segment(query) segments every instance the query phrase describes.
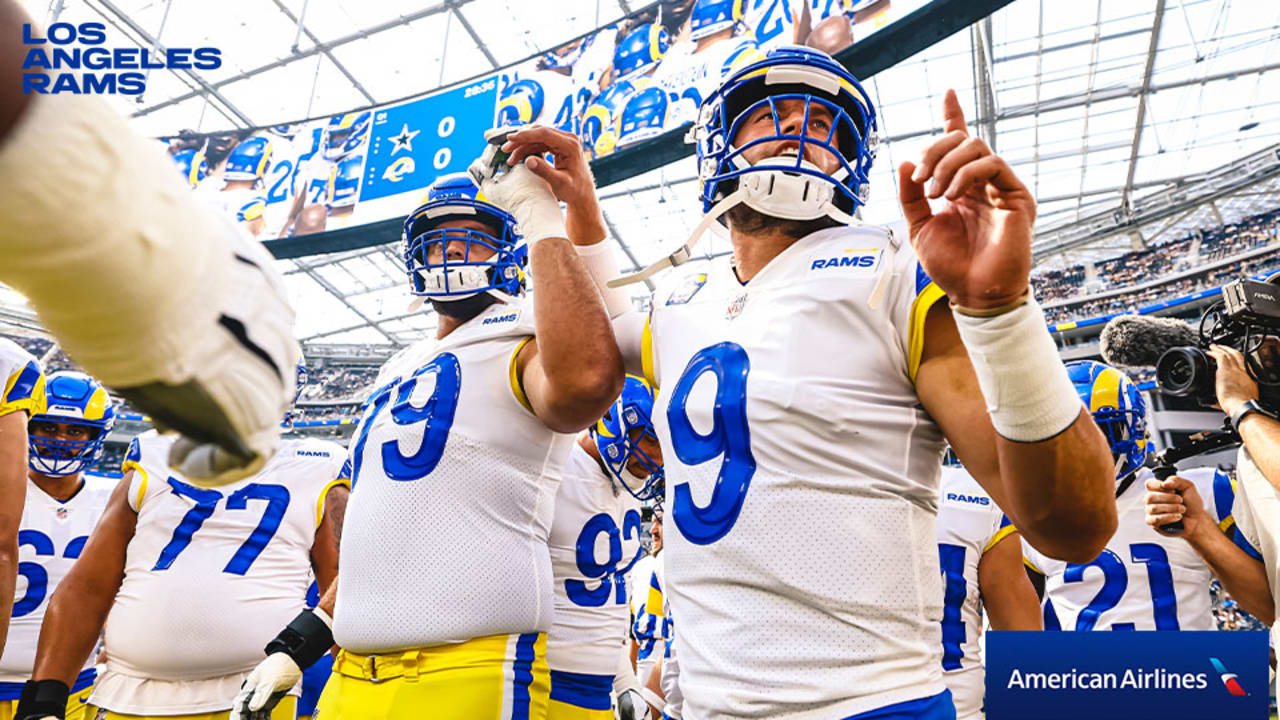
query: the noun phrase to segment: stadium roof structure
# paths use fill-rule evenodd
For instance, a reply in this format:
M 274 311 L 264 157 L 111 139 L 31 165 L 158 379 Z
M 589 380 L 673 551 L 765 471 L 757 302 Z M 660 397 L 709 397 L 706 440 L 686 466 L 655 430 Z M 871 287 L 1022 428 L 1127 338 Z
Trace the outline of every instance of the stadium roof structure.
M 918 156 L 939 131 L 941 98 L 948 87 L 956 89 L 975 130 L 1009 161 L 1038 198 L 1037 265 L 1062 266 L 1099 259 L 1276 207 L 1280 168 L 1220 180 L 1242 157 L 1275 155 L 1280 129 L 1280 5 L 1236 0 L 1148 0 L 1077 2 L 1014 0 L 993 15 L 866 80 L 884 135 L 863 220 L 887 224 L 899 219 L 893 167 Z M 202 132 L 265 125 L 335 113 L 432 90 L 521 60 L 614 20 L 641 3 L 616 0 L 529 2 L 522 0 L 226 0 L 199 4 L 167 0 L 22 0 L 40 22 L 105 22 L 112 33 L 142 47 L 212 45 L 223 49 L 224 65 L 216 71 L 154 70 L 144 96 L 112 99 L 140 132 L 160 137 L 187 127 Z M 299 337 L 306 343 L 398 347 L 413 341 L 436 326 L 430 310 L 411 311 L 399 248 L 393 245 L 280 261 L 297 304 Z M 687 158 L 601 189 L 604 212 L 623 268 L 646 265 L 683 242 L 700 217 L 693 160 Z M 0 324 L 32 325 L 20 297 L 0 288 Z M 1143 198 L 1164 192 L 1165 208 L 1158 214 L 1135 213 Z M 695 254 L 706 257 L 729 251 L 723 238 L 704 239 Z M 1108 218 L 1088 233 L 1064 232 L 1086 219 Z M 1182 189 L 1218 177 L 1212 193 L 1182 193 Z

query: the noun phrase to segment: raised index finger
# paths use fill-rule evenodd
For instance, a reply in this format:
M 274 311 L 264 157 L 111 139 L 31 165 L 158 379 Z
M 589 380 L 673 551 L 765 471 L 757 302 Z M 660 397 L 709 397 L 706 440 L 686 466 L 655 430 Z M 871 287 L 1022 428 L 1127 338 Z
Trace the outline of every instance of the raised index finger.
M 949 89 L 944 96 L 943 108 L 944 128 L 944 132 L 949 132 L 957 130 L 968 133 L 963 111 L 959 102 L 958 97 L 954 89 Z

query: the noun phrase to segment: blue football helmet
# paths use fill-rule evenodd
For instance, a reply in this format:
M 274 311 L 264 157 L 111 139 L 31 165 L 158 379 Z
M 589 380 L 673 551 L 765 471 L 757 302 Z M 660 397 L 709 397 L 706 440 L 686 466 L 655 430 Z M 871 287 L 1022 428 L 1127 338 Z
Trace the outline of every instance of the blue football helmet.
M 642 378 L 627 374 L 622 393 L 602 418 L 591 429 L 591 433 L 609 474 L 641 502 L 660 499 L 664 491 L 664 469 L 660 458 L 652 458 L 639 447 L 639 441 L 645 437 L 656 443 L 657 438 L 652 421 L 654 393 L 650 385 Z M 637 464 L 647 473 L 643 477 L 633 472 L 629 466 Z
M 336 208 L 349 207 L 356 204 L 363 171 L 363 156 L 354 155 L 341 160 L 332 172 L 326 196 L 326 206 L 331 209 Z
M 527 249 L 517 229 L 514 217 L 486 200 L 469 174 L 464 172 L 440 176 L 428 190 L 426 202 L 411 213 L 404 222 L 403 253 L 413 294 L 439 300 L 460 300 L 485 292 L 498 292 L 513 296 L 522 292 Z M 440 222 L 457 219 L 479 220 L 490 226 L 492 231 L 436 228 Z M 462 258 L 452 260 L 448 259 L 448 245 L 462 242 Z M 429 249 L 439 244 L 444 251 L 438 262 L 429 261 Z M 472 259 L 472 252 L 481 247 L 494 251 L 487 259 Z
M 45 412 L 33 415 L 30 420 L 31 424 L 42 422 L 59 423 L 84 427 L 88 430 L 89 440 L 67 440 L 43 437 L 29 431 L 29 466 L 33 471 L 49 477 L 64 477 L 82 472 L 100 458 L 105 441 L 114 423 L 115 413 L 112 400 L 104 387 L 92 377 L 78 372 L 65 371 L 50 374 L 46 380 L 47 407 Z
M 272 152 L 272 143 L 268 138 L 261 136 L 252 136 L 239 143 L 229 154 L 224 167 L 223 178 L 229 181 L 250 181 L 261 180 L 267 172 Z
M 870 170 L 878 141 L 875 109 L 861 85 L 845 68 L 821 50 L 786 45 L 768 52 L 764 58 L 733 73 L 703 103 L 690 137 L 695 142 L 704 213 L 742 185 L 748 191 L 743 202 L 768 216 L 799 220 L 830 216 L 841 222 L 850 222 L 852 213 L 866 201 Z M 823 108 L 833 116 L 825 138 L 783 129 L 778 103 L 787 100 L 804 102 L 804 126 L 809 127 L 808 117 L 815 107 Z M 733 142 L 746 118 L 761 107 L 772 114 L 774 131 L 737 148 Z M 798 144 L 797 153 L 762 159 L 753 165 L 742 154 L 756 144 L 782 140 Z M 838 158 L 840 166 L 830 175 L 803 157 L 810 146 Z M 743 177 L 767 172 L 768 180 L 743 183 Z
M 1132 380 L 1120 370 L 1095 361 L 1077 361 L 1065 365 L 1080 397 L 1109 444 L 1114 458 L 1117 480 L 1139 469 L 1150 451 L 1147 433 L 1145 400 Z
M 635 91 L 634 85 L 626 80 L 608 86 L 589 102 L 582 117 L 580 135 L 584 148 L 595 158 L 603 157 L 613 152 L 617 145 L 618 139 L 617 129 L 622 110 L 628 99 Z
M 691 39 L 698 40 L 731 27 L 742 21 L 745 14 L 746 0 L 697 0 L 692 9 L 690 17 Z
M 207 177 L 209 170 L 203 149 L 188 149 L 173 153 L 172 158 L 190 187 L 194 188 Z
M 660 24 L 652 23 L 638 26 L 630 31 L 615 47 L 613 66 L 618 79 L 626 80 L 644 73 L 656 66 L 667 52 L 669 45 L 669 34 Z
M 525 125 L 533 122 L 541 113 L 546 99 L 542 85 L 535 80 L 526 78 L 512 83 L 504 90 L 496 110 L 496 126 L 505 127 Z
M 669 102 L 667 92 L 658 86 L 651 86 L 639 91 L 629 98 L 621 115 L 618 133 L 618 146 L 626 146 L 661 134 L 664 128 Z
M 358 150 L 370 135 L 372 116 L 370 110 L 358 113 L 349 113 L 331 118 L 327 126 L 327 138 L 325 150 L 325 157 L 332 161 L 337 161 Z

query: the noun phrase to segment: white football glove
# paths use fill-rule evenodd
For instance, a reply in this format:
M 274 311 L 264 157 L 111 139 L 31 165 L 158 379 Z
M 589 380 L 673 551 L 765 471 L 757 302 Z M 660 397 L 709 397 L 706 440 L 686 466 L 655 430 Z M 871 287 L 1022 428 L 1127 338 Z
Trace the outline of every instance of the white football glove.
M 0 279 L 26 295 L 46 326 L 72 358 L 163 426 L 182 432 L 190 441 L 175 446 L 174 464 L 196 483 L 223 484 L 257 471 L 273 451 L 283 414 L 292 399 L 300 349 L 292 334 L 293 315 L 279 271 L 263 246 L 242 233 L 221 211 L 198 198 L 173 170 L 173 162 L 155 141 L 141 137 L 103 99 L 90 96 L 37 96 L 0 146 Z
M 270 655 L 257 665 L 244 681 L 239 692 L 234 699 L 229 720 L 269 720 L 271 712 L 279 701 L 301 680 L 302 671 L 290 656 L 280 651 Z
M 487 201 L 511 213 L 516 219 L 519 231 L 530 247 L 539 240 L 549 237 L 568 238 L 564 218 L 559 203 L 549 184 L 522 164 L 497 172 L 505 166 L 507 154 L 499 148 L 511 133 L 507 127 L 486 131 L 485 136 L 489 143 L 481 157 L 472 163 L 469 170 Z
M 650 707 L 640 693 L 632 689 L 626 689 L 614 697 L 614 713 L 616 720 L 650 720 Z

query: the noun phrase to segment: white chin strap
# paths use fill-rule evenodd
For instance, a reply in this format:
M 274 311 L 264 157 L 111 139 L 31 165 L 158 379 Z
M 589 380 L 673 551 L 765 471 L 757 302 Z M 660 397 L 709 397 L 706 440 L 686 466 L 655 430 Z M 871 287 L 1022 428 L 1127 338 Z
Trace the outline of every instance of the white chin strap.
M 779 156 L 765 159 L 751 167 L 759 168 L 780 165 L 777 169 L 757 170 L 739 176 L 737 189 L 714 205 L 702 219 L 681 248 L 636 273 L 621 276 L 608 282 L 608 287 L 615 288 L 643 281 L 669 267 L 675 267 L 690 260 L 692 250 L 703 234 L 724 214 L 738 204 L 742 203 L 768 216 L 789 220 L 813 220 L 826 216 L 843 225 L 853 224 L 855 219 L 834 205 L 835 188 L 831 183 L 813 175 L 794 172 L 798 162 L 794 156 Z M 804 160 L 799 160 L 799 167 L 817 171 L 818 167 Z
M 624 466 L 619 474 L 622 482 L 633 492 L 638 492 L 645 486 L 648 481 L 648 476 L 642 478 L 637 476 Z
M 442 268 L 433 268 L 416 271 L 423 284 L 423 291 L 428 292 L 462 291 L 462 293 L 436 298 L 419 295 L 412 300 L 408 307 L 408 312 L 415 312 L 422 307 L 427 299 L 433 299 L 443 302 L 460 301 L 484 292 L 489 293 L 505 303 L 510 303 L 515 300 L 510 294 L 488 287 L 490 283 L 488 268 L 473 266 L 465 266 L 457 269 L 449 270 Z

